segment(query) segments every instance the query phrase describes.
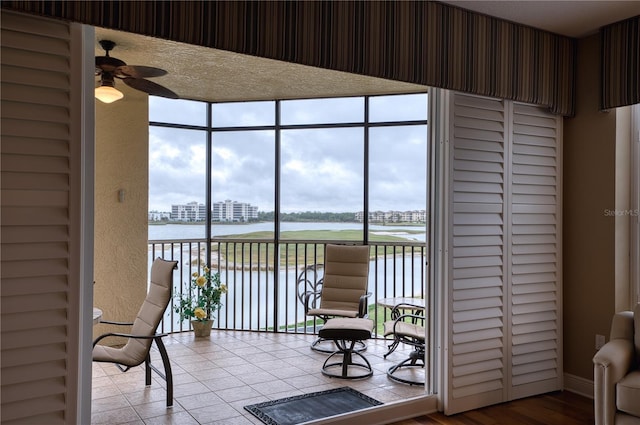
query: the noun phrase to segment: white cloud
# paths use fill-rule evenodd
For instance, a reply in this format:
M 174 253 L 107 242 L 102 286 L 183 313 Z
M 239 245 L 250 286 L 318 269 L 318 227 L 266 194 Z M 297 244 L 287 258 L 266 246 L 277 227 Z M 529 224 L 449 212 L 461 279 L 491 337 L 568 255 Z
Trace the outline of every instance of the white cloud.
M 281 199 L 282 211 L 360 211 L 363 206 L 364 130 L 360 127 L 351 128 L 289 129 L 281 132 Z M 371 130 L 369 159 L 370 167 L 370 204 L 372 209 L 391 210 L 426 209 L 426 126 L 378 127 Z M 212 150 L 212 191 L 214 202 L 229 199 L 254 204 L 262 211 L 270 211 L 274 209 L 275 165 L 275 130 L 257 130 L 253 131 L 214 132 Z M 152 127 L 150 131 L 149 177 L 150 181 L 150 209 L 169 210 L 172 203 L 205 202 L 206 135 L 205 131 Z M 289 120 L 317 120 L 321 122 L 338 117 L 350 117 L 360 114 L 357 104 L 363 99 L 337 99 L 330 102 L 310 101 L 283 102 L 283 115 L 289 109 Z M 240 104 L 214 104 L 214 125 L 267 125 L 272 116 L 274 102 L 252 102 Z M 385 108 L 404 111 L 411 110 L 411 101 L 399 106 L 396 99 L 384 99 Z M 196 113 L 199 108 L 183 108 L 177 116 Z M 162 116 L 174 116 L 164 111 Z

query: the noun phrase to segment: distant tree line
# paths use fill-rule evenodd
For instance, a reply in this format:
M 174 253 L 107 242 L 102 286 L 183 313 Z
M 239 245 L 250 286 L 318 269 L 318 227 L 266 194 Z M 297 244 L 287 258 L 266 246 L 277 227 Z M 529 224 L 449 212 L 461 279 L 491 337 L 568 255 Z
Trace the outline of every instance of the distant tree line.
M 308 212 L 288 213 L 281 213 L 281 221 L 290 222 L 356 222 L 356 215 L 352 212 L 335 213 L 327 212 L 318 212 L 306 211 Z M 262 212 L 258 211 L 258 221 L 274 221 L 275 217 L 273 211 L 267 212 Z

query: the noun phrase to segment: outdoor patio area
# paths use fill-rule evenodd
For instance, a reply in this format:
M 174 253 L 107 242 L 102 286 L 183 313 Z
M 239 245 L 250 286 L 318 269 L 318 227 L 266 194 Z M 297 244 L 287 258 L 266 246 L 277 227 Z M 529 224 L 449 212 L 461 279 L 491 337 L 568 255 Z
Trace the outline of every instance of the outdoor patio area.
M 314 352 L 309 347 L 315 335 L 238 331 L 219 331 L 214 329 L 210 338 L 195 338 L 192 332 L 174 333 L 164 339 L 171 362 L 174 381 L 174 406 L 167 410 L 165 382 L 154 373 L 152 385 L 146 388 L 143 365 L 123 374 L 111 363 L 93 363 L 92 424 L 262 424 L 244 406 L 271 400 L 344 386 L 349 386 L 385 404 L 423 395 L 426 390 L 421 386 L 411 386 L 394 382 L 387 377 L 386 370 L 407 357 L 412 347 L 399 346 L 397 350 L 384 359 L 390 340 L 371 339 L 364 354 L 374 368 L 374 376 L 361 380 L 346 380 L 327 377 L 321 373 L 321 367 L 328 354 Z M 153 348 L 151 356 L 161 369 L 158 352 Z

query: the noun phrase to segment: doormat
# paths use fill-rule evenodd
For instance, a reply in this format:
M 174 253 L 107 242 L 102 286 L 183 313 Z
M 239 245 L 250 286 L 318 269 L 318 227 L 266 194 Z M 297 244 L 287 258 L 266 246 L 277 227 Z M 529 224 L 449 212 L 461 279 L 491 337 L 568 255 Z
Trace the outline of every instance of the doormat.
M 334 389 L 295 396 L 250 405 L 243 407 L 267 425 L 292 425 L 336 415 L 355 411 L 383 404 L 379 401 L 369 397 L 349 387 L 342 387 Z

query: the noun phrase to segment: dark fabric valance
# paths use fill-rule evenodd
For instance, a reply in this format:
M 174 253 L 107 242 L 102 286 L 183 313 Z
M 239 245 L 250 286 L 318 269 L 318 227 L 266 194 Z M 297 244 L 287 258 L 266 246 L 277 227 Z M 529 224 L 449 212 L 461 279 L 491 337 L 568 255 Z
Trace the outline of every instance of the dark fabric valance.
M 574 110 L 575 40 L 436 2 L 426 1 L 69 1 L 2 1 L 2 7 L 99 26 L 246 54 L 313 66 L 544 105 L 557 113 L 571 116 Z
M 601 82 L 601 109 L 606 109 L 640 103 L 640 15 L 632 18 L 603 27 L 600 32 L 601 38 L 601 61 L 602 65 Z

